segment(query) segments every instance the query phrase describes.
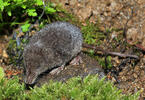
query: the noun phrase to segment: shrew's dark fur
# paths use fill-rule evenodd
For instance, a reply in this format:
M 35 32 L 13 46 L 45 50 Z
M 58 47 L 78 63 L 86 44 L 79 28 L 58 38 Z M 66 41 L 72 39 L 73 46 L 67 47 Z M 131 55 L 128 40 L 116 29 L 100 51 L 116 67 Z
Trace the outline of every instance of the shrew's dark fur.
M 24 49 L 24 53 L 23 55 L 25 68 L 26 70 L 25 83 L 28 84 L 33 84 L 38 76 L 39 75 L 47 70 L 52 69 L 58 66 L 64 65 L 67 63 L 81 51 L 82 45 L 82 35 L 79 28 L 69 23 L 65 22 L 57 22 L 50 24 L 35 34 L 30 40 L 28 44 Z

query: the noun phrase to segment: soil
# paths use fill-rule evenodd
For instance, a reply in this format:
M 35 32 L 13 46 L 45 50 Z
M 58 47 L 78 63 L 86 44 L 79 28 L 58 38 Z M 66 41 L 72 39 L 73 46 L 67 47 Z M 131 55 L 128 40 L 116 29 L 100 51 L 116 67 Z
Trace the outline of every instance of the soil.
M 76 16 L 81 20 L 85 22 L 87 20 L 94 23 L 100 24 L 100 27 L 103 31 L 107 29 L 122 29 L 126 30 L 126 36 L 128 40 L 132 40 L 130 41 L 133 45 L 133 43 L 137 42 L 143 47 L 141 48 L 145 50 L 145 9 L 144 4 L 145 6 L 145 0 L 49 0 L 54 3 L 60 4 L 66 9 L 70 12 L 74 14 Z
M 123 31 L 124 31 L 127 40 L 129 44 L 133 45 L 142 51 L 140 55 L 140 60 L 136 61 L 135 62 L 130 60 L 130 61 L 125 64 L 126 65 L 120 63 L 124 63 L 127 59 L 122 60 L 118 58 L 114 57 L 114 61 L 119 64 L 115 64 L 115 69 L 119 69 L 121 71 L 117 71 L 117 78 L 112 75 L 112 72 L 109 72 L 107 76 L 114 82 L 117 87 L 123 90 L 123 93 L 127 94 L 132 93 L 130 94 L 135 93 L 140 90 L 141 90 L 140 100 L 145 100 L 145 5 L 145 0 L 49 0 L 52 2 L 58 4 L 58 3 L 62 5 L 67 11 L 73 14 L 79 18 L 84 23 L 87 19 L 90 22 L 99 24 L 102 31 L 104 31 L 109 28 L 110 29 L 119 29 Z M 120 51 L 124 48 L 119 47 Z M 112 35 L 117 32 L 113 32 Z M 121 69 L 119 68 L 121 65 Z M 127 52 L 128 53 L 131 51 Z
M 129 60 L 124 58 L 124 59 L 116 57 L 113 58 L 113 62 L 111 63 L 115 62 L 114 67 L 114 69 L 111 69 L 107 74 L 108 79 L 112 80 L 117 87 L 121 89 L 122 89 L 124 94 L 131 94 L 135 93 L 140 90 L 141 94 L 139 100 L 145 100 L 145 51 L 145 9 L 144 4 L 145 6 L 145 0 L 137 0 L 139 1 L 131 0 L 78 0 L 56 0 L 59 1 L 53 0 L 49 0 L 56 3 L 61 3 L 64 8 L 75 15 L 84 23 L 87 19 L 88 20 L 93 23 L 99 23 L 101 31 L 105 31 L 107 28 L 111 29 L 116 28 L 114 29 L 119 29 L 126 30 L 126 37 L 129 42 L 128 43 L 130 44 L 141 51 L 140 55 L 140 59 L 137 61 L 130 59 Z M 70 65 L 66 66 L 64 70 L 63 70 L 58 74 L 56 74 L 52 75 L 47 73 L 41 76 L 38 81 L 37 85 L 39 86 L 47 82 L 51 79 L 61 81 L 65 81 L 70 78 L 74 76 L 79 76 L 83 77 L 89 74 L 99 74 L 100 78 L 105 75 L 104 71 L 95 59 L 83 53 L 79 55 L 82 57 L 83 63 L 79 65 Z M 8 64 L 9 56 L 6 51 L 6 50 L 10 36 L 4 35 L 0 37 L 0 66 L 4 68 L 7 77 L 10 78 L 15 75 L 23 75 L 23 69 L 14 67 L 13 66 Z M 124 49 L 120 47 L 119 47 L 118 49 Z M 127 51 L 128 54 L 131 51 Z M 116 72 L 114 75 L 114 71 Z M 121 71 L 120 69 L 121 66 Z

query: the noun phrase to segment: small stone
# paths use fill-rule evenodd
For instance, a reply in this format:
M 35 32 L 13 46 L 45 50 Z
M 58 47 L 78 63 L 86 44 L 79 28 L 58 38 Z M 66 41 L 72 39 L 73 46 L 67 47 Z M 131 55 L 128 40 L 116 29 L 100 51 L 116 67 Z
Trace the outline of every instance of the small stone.
M 4 62 L 2 61 L 4 60 L 0 59 L 0 63 Z
M 145 74 L 145 72 L 142 70 L 140 73 L 141 76 L 144 76 Z
M 97 16 L 99 13 L 97 10 L 94 10 L 92 11 L 93 15 Z
M 120 59 L 119 61 L 118 57 L 114 57 L 113 61 L 114 59 L 116 63 L 119 64 L 120 64 Z
M 115 78 L 113 77 L 112 76 L 112 80 L 114 83 L 117 82 Z
M 3 54 L 2 55 L 4 58 L 8 58 L 8 55 L 6 51 L 7 50 L 3 50 Z
M 0 55 L 2 55 L 2 49 L 0 47 Z
M 145 37 L 142 42 L 142 46 L 145 47 Z
M 80 15 L 82 19 L 88 19 L 86 18 L 90 17 L 91 13 L 92 15 L 92 11 L 91 7 L 87 7 L 84 9 L 80 9 L 82 10 L 77 11 L 79 15 Z M 85 13 L 84 14 L 84 12 L 85 12 Z
M 33 36 L 36 32 L 37 31 L 31 31 L 29 35 L 29 36 Z
M 117 36 L 116 32 L 114 31 L 111 36 L 112 39 L 116 38 Z
M 21 37 L 25 35 L 23 34 L 25 33 L 21 32 L 17 35 L 17 37 Z
M 120 72 L 119 74 L 120 76 L 124 75 L 124 72 Z
M 145 54 L 143 60 L 142 58 L 144 64 L 145 62 Z
M 138 78 L 138 75 L 135 73 L 133 74 L 134 78 Z
M 127 35 L 127 39 L 132 40 L 134 42 L 136 42 L 138 35 L 137 37 L 138 33 L 138 30 L 135 28 L 130 28 L 129 30 L 128 28 Z
M 134 71 L 138 73 L 139 71 L 140 73 L 140 69 L 139 66 L 136 66 L 134 69 Z
M 4 39 L 8 41 L 8 36 L 6 35 L 4 35 Z

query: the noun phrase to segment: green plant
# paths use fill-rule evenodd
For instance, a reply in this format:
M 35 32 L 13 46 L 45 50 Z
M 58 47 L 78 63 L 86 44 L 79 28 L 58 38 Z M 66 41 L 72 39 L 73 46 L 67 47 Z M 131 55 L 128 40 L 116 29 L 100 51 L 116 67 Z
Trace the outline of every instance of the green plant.
M 137 100 L 138 96 L 139 96 L 139 92 L 133 95 L 123 95 L 121 92 L 121 90 L 119 90 L 109 81 L 105 81 L 105 78 L 104 78 L 100 80 L 97 76 L 98 75 L 89 75 L 83 79 L 79 77 L 75 77 L 65 82 L 67 83 L 49 81 L 49 84 L 45 84 L 40 87 L 36 87 L 32 88 L 28 91 L 28 89 L 26 92 L 24 84 L 20 84 L 17 76 L 11 79 L 2 78 L 0 81 L 0 100 L 63 100 L 61 99 L 70 100 L 85 100 L 83 99 L 90 100 Z
M 53 4 L 49 2 L 45 7 L 45 9 L 44 9 L 44 5 L 42 0 L 0 0 L 0 23 L 1 21 L 0 29 L 2 29 L 4 25 L 8 25 L 11 26 L 19 24 L 29 24 L 24 22 L 26 21 L 29 22 L 35 18 L 39 19 L 40 18 L 40 14 L 42 13 L 43 8 L 46 14 L 52 14 L 56 12 L 56 11 Z M 24 26 L 23 29 L 25 28 Z
M 0 100 L 7 100 L 5 99 L 9 100 L 7 99 L 14 100 L 24 100 L 25 96 L 24 90 L 25 88 L 24 89 L 24 84 L 20 84 L 19 81 L 18 77 L 14 77 L 14 78 L 8 80 L 5 78 L 4 77 L 4 71 L 2 67 L 0 67 Z
M 57 82 L 52 82 L 54 81 L 49 82 L 49 86 L 48 84 L 43 85 L 40 89 L 40 87 L 36 87 L 33 89 L 31 91 L 28 95 L 28 99 L 33 100 L 41 100 L 39 99 L 48 100 L 59 100 L 63 99 L 68 100 L 103 100 L 136 100 L 138 96 L 138 93 L 134 95 L 129 95 L 129 96 L 121 94 L 121 90 L 119 90 L 115 87 L 113 86 L 111 82 L 107 81 L 107 82 L 103 80 L 106 78 L 104 78 L 100 80 L 98 78 L 95 74 L 95 76 L 90 75 L 88 76 L 82 80 L 80 77 L 73 78 L 69 80 L 65 83 Z
M 25 96 L 24 90 L 25 88 L 24 89 L 24 84 L 21 85 L 19 82 L 18 78 L 13 78 L 8 80 L 5 78 L 4 78 L 0 80 L 0 100 L 24 100 Z
M 111 69 L 112 67 L 112 63 L 111 58 L 112 60 L 111 56 L 107 56 L 106 61 L 105 63 L 105 57 L 103 57 L 95 56 L 95 58 L 103 68 L 106 68 L 107 67 L 107 69 Z M 106 65 L 107 63 L 107 66 Z
M 84 43 L 85 42 L 89 44 L 98 44 L 98 46 L 101 42 L 101 40 L 105 38 L 105 35 L 103 33 L 99 32 L 99 30 L 98 26 L 92 23 L 87 23 L 87 25 L 86 26 L 82 26 L 81 30 L 82 30 L 83 35 L 84 39 Z
M 0 67 L 0 80 L 4 77 L 5 73 L 4 75 L 4 71 L 2 67 Z

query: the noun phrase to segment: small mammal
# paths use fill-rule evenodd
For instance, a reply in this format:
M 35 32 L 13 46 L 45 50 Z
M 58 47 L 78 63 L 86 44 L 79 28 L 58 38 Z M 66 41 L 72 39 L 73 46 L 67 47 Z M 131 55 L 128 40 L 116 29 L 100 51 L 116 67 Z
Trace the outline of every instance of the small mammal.
M 26 72 L 25 78 L 24 80 L 26 84 L 34 84 L 38 76 L 42 73 L 48 70 L 50 70 L 66 64 L 67 63 L 73 58 L 81 51 L 83 39 L 82 40 L 82 35 L 79 28 L 67 22 L 55 22 L 47 25 L 42 29 L 34 35 L 32 37 L 29 42 L 24 49 L 23 57 L 24 61 L 24 64 Z

